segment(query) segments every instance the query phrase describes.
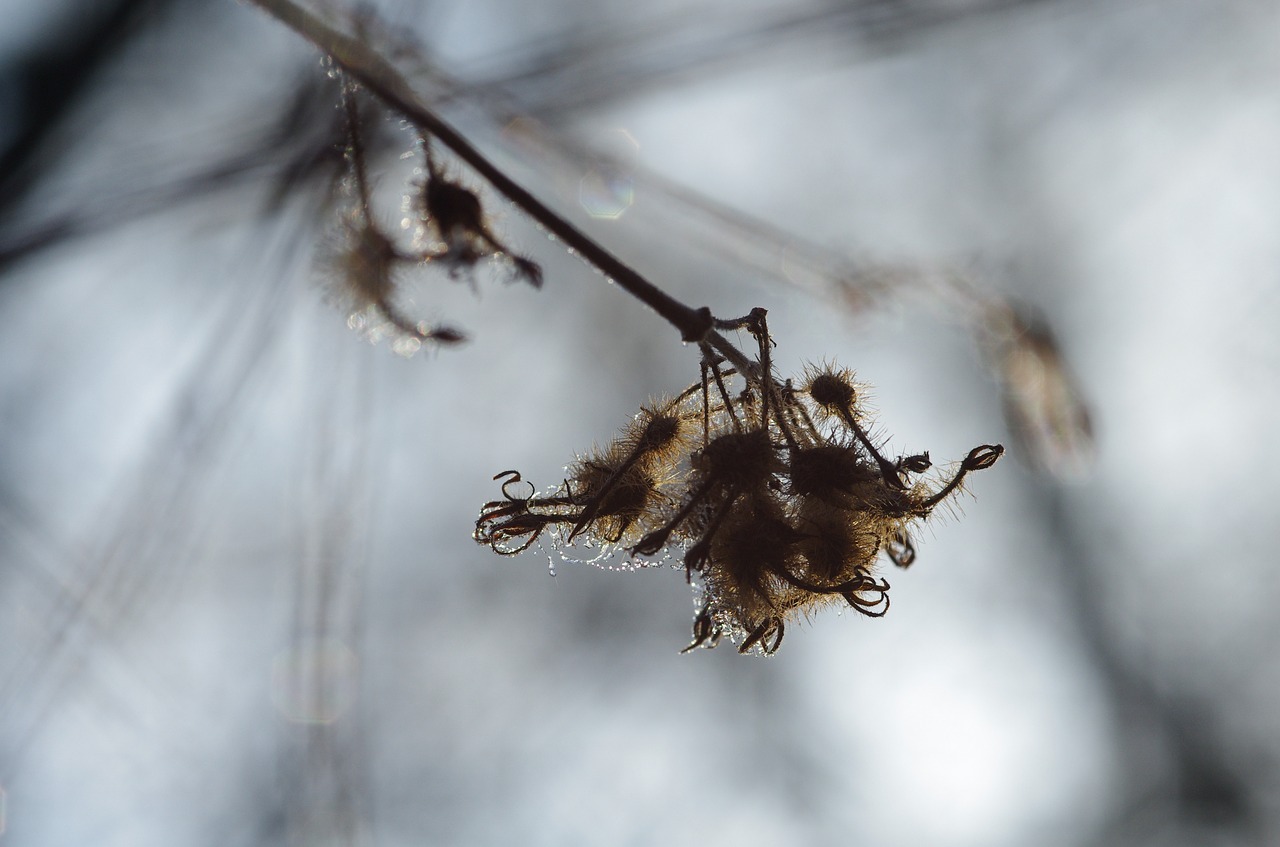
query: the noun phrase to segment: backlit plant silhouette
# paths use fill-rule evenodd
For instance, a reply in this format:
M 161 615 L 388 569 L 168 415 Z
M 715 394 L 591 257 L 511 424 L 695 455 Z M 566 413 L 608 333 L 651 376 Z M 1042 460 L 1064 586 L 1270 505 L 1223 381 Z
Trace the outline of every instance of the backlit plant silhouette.
M 573 464 L 562 486 L 545 496 L 522 492 L 519 472 L 501 473 L 503 498 L 486 504 L 476 523 L 475 539 L 508 556 L 526 549 L 546 533 L 556 547 L 584 536 L 606 554 L 618 549 L 643 558 L 678 549 L 688 580 L 700 579 L 702 598 L 689 647 L 714 647 L 725 634 L 739 642 L 739 651 L 776 652 L 787 622 L 833 602 L 844 603 L 870 618 L 882 616 L 889 609 L 888 581 L 873 574 L 880 551 L 905 569 L 916 557 L 908 529 L 961 489 L 967 473 L 990 467 L 1004 451 L 1000 445 L 980 445 L 940 481 L 923 478 L 932 466 L 927 453 L 888 459 L 869 437 L 859 386 L 849 372 L 831 367 L 811 368 L 797 385 L 776 379 L 769 367 L 769 340 L 762 309 L 740 321 L 759 339 L 760 356 L 750 377 L 722 368 L 721 360 L 704 347 L 703 378 L 680 395 L 644 408 L 613 443 Z
M 348 200 L 330 270 L 353 306 L 350 323 L 375 337 L 394 336 L 397 351 L 411 354 L 424 344 L 454 344 L 464 337 L 460 330 L 413 319 L 397 302 L 399 275 L 428 266 L 445 266 L 451 275 L 470 274 L 481 260 L 504 261 L 516 276 L 540 287 L 543 275 L 537 264 L 510 251 L 487 225 L 480 195 L 443 173 L 434 148 L 446 148 L 552 235 L 667 321 L 701 351 L 700 378 L 679 395 L 647 405 L 608 447 L 573 462 L 561 486 L 545 494 L 530 490 L 518 471 L 500 472 L 501 498 L 484 504 L 473 533 L 477 541 L 504 555 L 516 554 L 544 539 L 557 549 L 580 541 L 604 555 L 621 554 L 640 560 L 676 561 L 701 594 L 690 647 L 713 647 L 725 636 L 737 643 L 740 652 L 774 653 L 789 623 L 829 604 L 844 604 L 871 618 L 887 612 L 889 583 L 874 572 L 881 552 L 904 569 L 916 558 L 909 530 L 961 490 L 969 473 L 990 467 L 1004 453 L 1001 445 L 976 446 L 958 465 L 936 476 L 928 453 L 891 457 L 872 435 L 862 388 L 848 370 L 832 365 L 814 366 L 792 380 L 774 374 L 765 309 L 729 321 L 677 301 L 522 189 L 433 113 L 395 69 L 362 39 L 345 35 L 288 0 L 253 0 L 321 48 L 341 86 L 345 120 Z M 425 179 L 407 187 L 414 224 L 402 242 L 381 228 L 373 211 L 363 134 L 362 97 L 400 117 L 417 131 Z M 744 331 L 755 341 L 750 355 L 722 333 Z

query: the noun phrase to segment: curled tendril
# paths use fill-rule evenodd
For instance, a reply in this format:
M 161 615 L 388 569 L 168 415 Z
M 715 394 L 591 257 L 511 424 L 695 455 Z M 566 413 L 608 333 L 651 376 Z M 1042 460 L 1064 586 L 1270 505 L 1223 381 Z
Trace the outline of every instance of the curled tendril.
M 692 585 L 692 577 L 694 572 L 703 573 L 711 558 L 711 542 L 709 538 L 703 538 L 690 547 L 683 558 L 683 563 L 686 574 L 686 582 Z
M 481 543 L 487 544 L 496 554 L 509 556 L 522 552 L 532 546 L 541 534 L 555 519 L 529 512 L 522 501 L 504 507 L 499 500 L 499 508 L 483 511 L 478 519 L 474 537 Z
M 704 604 L 695 619 L 693 626 L 693 642 L 679 652 L 683 654 L 703 646 L 713 648 L 718 644 L 722 636 L 722 630 L 714 621 L 708 604 Z
M 502 480 L 501 491 L 504 499 L 486 502 L 477 519 L 473 536 L 475 540 L 488 546 L 497 554 L 510 556 L 521 552 L 532 546 L 544 530 L 557 519 L 531 512 L 529 506 L 535 492 L 533 485 L 524 480 L 517 470 L 508 470 L 493 476 L 494 481 Z M 529 493 L 523 497 L 513 493 L 510 487 L 521 484 L 529 486 Z
M 779 648 L 785 632 L 785 625 L 783 619 L 779 617 L 769 617 L 756 626 L 747 636 L 738 648 L 739 654 L 745 654 L 758 644 L 764 656 L 773 655 Z M 773 635 L 773 641 L 768 639 Z
M 508 470 L 495 475 L 493 478 L 495 481 L 501 480 L 505 477 L 510 477 L 502 482 L 501 488 L 501 492 L 506 499 L 513 502 L 527 503 L 533 496 L 536 492 L 536 488 L 532 484 L 522 479 L 520 472 L 516 470 Z M 529 494 L 523 497 L 513 495 L 508 491 L 508 487 L 516 484 L 523 484 L 529 486 Z
M 923 515 L 927 515 L 930 510 L 940 502 L 950 496 L 962 483 L 966 475 L 970 472 L 990 468 L 1003 454 L 1005 448 L 1001 445 L 982 445 L 972 449 L 962 462 L 960 468 L 951 479 L 936 493 L 924 501 L 918 511 Z
M 843 596 L 850 606 L 863 615 L 874 618 L 883 617 L 888 611 L 890 604 L 888 593 L 890 586 L 887 580 L 879 580 L 869 579 L 862 586 L 855 590 L 847 592 Z M 872 597 L 864 597 L 863 593 L 870 593 Z
M 770 570 L 786 582 L 796 588 L 818 595 L 832 594 L 837 595 L 842 595 L 867 589 L 875 590 L 878 585 L 873 577 L 867 571 L 860 569 L 855 570 L 854 576 L 838 583 L 826 584 L 817 583 L 798 576 L 783 567 L 775 567 Z M 889 587 L 885 582 L 885 591 Z
M 990 468 L 1004 454 L 1004 447 L 1000 445 L 982 445 L 970 451 L 963 464 L 964 471 L 972 471 Z

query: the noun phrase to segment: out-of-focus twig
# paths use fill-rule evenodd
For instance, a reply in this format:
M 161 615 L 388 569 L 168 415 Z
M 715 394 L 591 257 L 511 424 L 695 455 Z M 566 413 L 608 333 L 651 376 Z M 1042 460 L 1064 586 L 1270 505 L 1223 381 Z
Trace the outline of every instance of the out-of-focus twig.
M 256 5 L 299 33 L 386 105 L 453 152 L 494 188 L 564 244 L 630 294 L 646 304 L 678 330 L 685 341 L 707 343 L 743 372 L 753 372 L 755 366 L 730 342 L 716 331 L 709 309 L 695 309 L 676 300 L 528 192 L 493 163 L 422 101 L 402 74 L 362 38 L 341 32 L 290 0 L 250 0 Z

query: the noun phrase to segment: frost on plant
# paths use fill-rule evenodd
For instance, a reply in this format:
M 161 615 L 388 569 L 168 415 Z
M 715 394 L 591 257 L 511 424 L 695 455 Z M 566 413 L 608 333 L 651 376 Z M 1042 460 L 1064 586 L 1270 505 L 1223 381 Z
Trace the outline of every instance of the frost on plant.
M 502 498 L 485 504 L 476 522 L 475 539 L 504 555 L 516 554 L 544 538 L 557 549 L 583 538 L 593 545 L 639 557 L 675 556 L 701 594 L 690 647 L 713 647 L 725 636 L 737 642 L 739 651 L 776 652 L 788 623 L 830 604 L 845 604 L 864 615 L 877 618 L 887 612 L 889 582 L 875 573 L 880 552 L 904 569 L 916 558 L 909 529 L 961 490 L 968 473 L 990 467 L 1004 451 L 998 444 L 975 447 L 956 467 L 935 476 L 927 453 L 889 458 L 869 435 L 862 390 L 849 371 L 830 366 L 813 366 L 796 380 L 779 380 L 770 369 L 763 309 L 738 322 L 757 337 L 761 354 L 748 373 L 725 367 L 723 360 L 705 348 L 702 378 L 679 396 L 646 406 L 610 445 L 573 463 L 562 485 L 547 494 L 530 493 L 517 471 L 502 472 Z

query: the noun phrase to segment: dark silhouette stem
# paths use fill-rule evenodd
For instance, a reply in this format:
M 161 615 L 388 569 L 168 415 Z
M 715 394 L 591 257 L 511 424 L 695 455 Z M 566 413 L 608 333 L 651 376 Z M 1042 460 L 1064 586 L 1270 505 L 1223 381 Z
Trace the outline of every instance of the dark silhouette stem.
M 714 329 L 714 321 L 708 309 L 694 309 L 671 297 L 516 183 L 424 104 L 403 76 L 364 40 L 339 31 L 291 0 L 248 0 L 303 37 L 328 56 L 341 69 L 390 108 L 448 148 L 498 191 L 555 237 L 630 294 L 645 303 L 680 332 L 683 341 L 708 343 L 744 374 L 753 374 L 757 369 L 742 352 Z

